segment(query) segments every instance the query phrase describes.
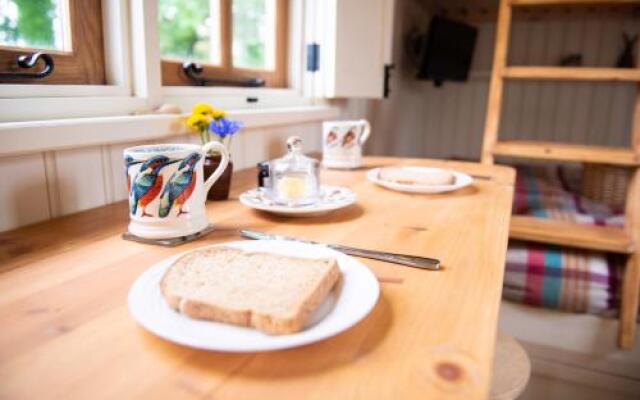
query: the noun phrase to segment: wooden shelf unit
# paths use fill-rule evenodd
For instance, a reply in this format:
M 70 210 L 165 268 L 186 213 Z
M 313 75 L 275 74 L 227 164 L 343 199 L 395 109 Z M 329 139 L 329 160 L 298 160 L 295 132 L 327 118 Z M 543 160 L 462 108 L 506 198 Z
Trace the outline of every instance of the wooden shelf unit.
M 511 219 L 510 228 L 510 237 L 516 239 L 558 245 L 625 254 L 632 254 L 635 249 L 634 241 L 623 228 L 582 225 L 570 222 L 553 220 L 528 216 L 513 215 Z
M 604 81 L 640 81 L 640 69 L 630 69 L 575 67 L 507 66 L 507 54 L 513 6 L 594 5 L 640 5 L 640 0 L 500 0 L 496 27 L 495 48 L 488 97 L 482 151 L 482 162 L 493 165 L 496 156 L 506 156 L 559 161 L 612 164 L 634 168 L 627 193 L 624 229 L 582 226 L 565 222 L 518 216 L 512 218 L 510 234 L 514 238 L 573 247 L 629 254 L 624 270 L 620 315 L 619 346 L 627 350 L 634 346 L 637 326 L 636 321 L 640 299 L 640 252 L 636 245 L 640 238 L 640 82 L 637 86 L 632 125 L 631 144 L 630 148 L 622 148 L 528 141 L 501 141 L 498 137 L 505 79 L 536 79 Z M 640 57 L 636 65 L 640 65 Z
M 640 165 L 640 155 L 636 153 L 631 149 L 624 148 L 570 144 L 547 142 L 511 140 L 509 141 L 500 141 L 495 144 L 493 148 L 493 154 L 497 155 L 523 158 L 593 163 L 626 166 L 636 166 Z
M 578 80 L 601 81 L 640 81 L 640 70 L 635 68 L 616 68 L 594 67 L 565 67 L 543 66 L 509 66 L 504 68 L 502 75 L 504 78 L 517 79 L 563 80 Z

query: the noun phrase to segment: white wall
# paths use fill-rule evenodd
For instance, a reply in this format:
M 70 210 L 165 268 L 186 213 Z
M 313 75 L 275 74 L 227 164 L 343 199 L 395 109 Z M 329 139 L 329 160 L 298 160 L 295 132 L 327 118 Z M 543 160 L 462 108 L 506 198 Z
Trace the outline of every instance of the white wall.
M 470 79 L 462 83 L 446 82 L 443 87 L 435 88 L 432 82 L 414 80 L 415 68 L 409 64 L 404 53 L 404 37 L 413 28 L 426 29 L 431 13 L 427 1 L 411 0 L 398 0 L 394 38 L 394 57 L 397 67 L 392 76 L 390 99 L 370 102 L 368 117 L 372 119 L 374 130 L 369 148 L 369 153 L 408 156 L 447 158 L 452 157 L 479 158 L 494 42 L 495 23 L 489 17 L 479 22 L 469 22 L 479 29 Z M 629 139 L 632 103 L 635 92 L 634 83 L 604 83 L 529 81 L 511 81 L 506 85 L 504 103 L 504 117 L 501 124 L 501 138 L 524 138 L 615 145 L 626 145 Z M 552 12 L 550 18 L 534 21 L 517 18 L 513 26 L 509 56 L 509 64 L 555 64 L 564 54 L 582 52 L 585 65 L 612 66 L 620 49 L 622 31 L 640 33 L 640 19 L 624 11 L 616 13 L 569 9 L 569 12 Z
M 0 231 L 6 230 L 21 226 L 126 199 L 126 186 L 123 169 L 123 149 L 134 145 L 160 142 L 153 140 L 81 148 L 5 157 L 0 157 L 0 175 L 3 179 L 0 188 Z M 303 138 L 306 149 L 310 151 L 320 151 L 320 122 L 310 122 L 262 128 L 243 129 L 234 139 L 231 151 L 235 169 L 250 167 L 261 161 L 279 156 L 285 151 L 284 142 L 288 136 L 297 135 Z M 195 135 L 182 135 L 162 139 L 161 142 L 198 142 Z

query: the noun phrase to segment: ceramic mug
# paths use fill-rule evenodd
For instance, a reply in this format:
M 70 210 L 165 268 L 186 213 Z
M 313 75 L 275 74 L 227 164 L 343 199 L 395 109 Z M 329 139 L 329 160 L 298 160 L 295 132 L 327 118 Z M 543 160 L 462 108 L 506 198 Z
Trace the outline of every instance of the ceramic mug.
M 179 237 L 196 233 L 206 228 L 209 224 L 205 211 L 206 195 L 210 188 L 223 173 L 229 161 L 229 153 L 221 143 L 211 142 L 201 146 L 190 144 L 160 144 L 131 147 L 124 150 L 125 166 L 129 200 L 130 223 L 128 228 L 130 233 L 140 237 L 154 239 Z M 204 182 L 203 167 L 204 158 L 210 150 L 215 150 L 221 154 L 222 158 L 219 166 L 208 179 Z
M 370 135 L 371 129 L 369 122 L 365 119 L 352 121 L 328 121 L 323 123 L 323 166 L 330 168 L 356 168 L 362 166 L 362 147 Z

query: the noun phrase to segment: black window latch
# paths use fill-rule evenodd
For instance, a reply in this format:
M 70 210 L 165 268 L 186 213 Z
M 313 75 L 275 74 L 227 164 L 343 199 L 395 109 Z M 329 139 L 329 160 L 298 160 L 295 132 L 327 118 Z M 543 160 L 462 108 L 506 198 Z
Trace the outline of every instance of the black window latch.
M 200 63 L 188 62 L 183 62 L 182 69 L 186 76 L 197 86 L 229 86 L 252 87 L 261 87 L 265 86 L 265 80 L 261 78 L 256 78 L 240 79 L 236 80 L 232 79 L 226 79 L 207 77 L 202 76 L 204 69 Z
M 17 70 L 10 72 L 0 72 L 0 79 L 41 79 L 51 74 L 54 70 L 54 62 L 52 57 L 48 54 L 40 52 L 18 55 L 16 58 Z M 42 69 L 36 72 L 23 72 L 20 70 L 34 68 L 40 59 L 43 63 Z

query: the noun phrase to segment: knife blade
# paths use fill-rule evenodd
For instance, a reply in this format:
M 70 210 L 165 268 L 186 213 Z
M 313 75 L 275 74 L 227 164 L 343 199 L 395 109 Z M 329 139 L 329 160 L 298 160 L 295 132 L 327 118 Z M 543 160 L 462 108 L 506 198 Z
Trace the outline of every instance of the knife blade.
M 433 258 L 409 255 L 392 253 L 380 251 L 357 248 L 335 244 L 325 244 L 293 237 L 250 230 L 240 230 L 241 237 L 257 240 L 285 240 L 309 244 L 325 246 L 332 249 L 349 255 L 377 260 L 412 267 L 430 270 L 440 270 L 440 261 Z

